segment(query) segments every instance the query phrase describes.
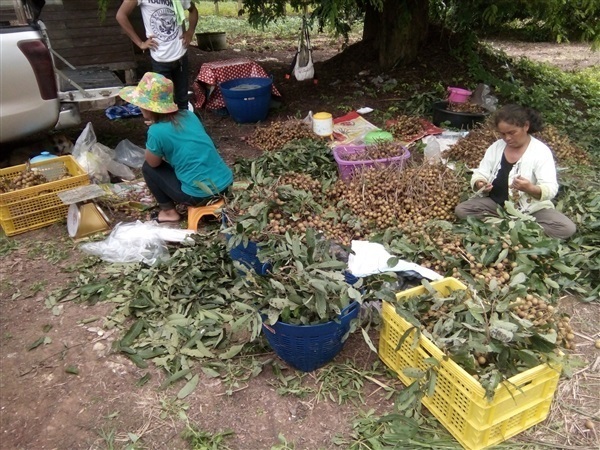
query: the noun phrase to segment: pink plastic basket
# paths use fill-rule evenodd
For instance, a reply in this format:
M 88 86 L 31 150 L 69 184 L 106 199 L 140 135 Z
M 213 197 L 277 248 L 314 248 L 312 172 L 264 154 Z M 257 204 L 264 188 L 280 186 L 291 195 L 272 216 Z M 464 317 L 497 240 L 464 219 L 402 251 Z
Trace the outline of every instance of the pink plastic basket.
M 454 87 L 448 87 L 449 96 L 448 99 L 450 102 L 459 103 L 463 103 L 467 102 L 470 97 L 472 93 L 471 91 L 460 88 Z
M 333 151 L 334 158 L 337 164 L 340 177 L 343 181 L 347 181 L 358 171 L 375 166 L 384 166 L 397 165 L 402 168 L 405 162 L 410 156 L 410 151 L 402 145 L 398 144 L 399 152 L 399 156 L 382 159 L 369 159 L 354 161 L 345 160 L 344 157 L 353 154 L 360 154 L 364 153 L 367 146 L 363 145 L 358 146 L 354 145 L 336 146 Z

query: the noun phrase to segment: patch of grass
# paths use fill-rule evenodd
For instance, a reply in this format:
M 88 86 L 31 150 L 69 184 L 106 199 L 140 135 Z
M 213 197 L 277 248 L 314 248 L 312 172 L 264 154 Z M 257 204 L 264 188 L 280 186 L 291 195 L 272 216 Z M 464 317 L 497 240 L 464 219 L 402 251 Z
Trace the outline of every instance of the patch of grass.
M 52 264 L 56 264 L 67 259 L 69 255 L 70 249 L 65 244 L 65 242 L 45 241 L 36 241 L 31 244 L 26 255 L 30 258 L 42 257 L 50 263 Z
M 0 257 L 4 257 L 8 255 L 12 252 L 19 247 L 19 242 L 6 236 L 1 236 L 0 239 Z
M 238 18 L 239 10 L 238 2 L 232 1 L 219 1 L 217 6 L 215 1 L 200 1 L 196 3 L 199 14 L 199 24 L 207 16 L 217 16 L 221 17 Z M 297 14 L 288 3 L 286 6 L 286 13 L 288 16 Z M 218 15 L 217 12 L 217 7 L 218 9 Z
M 377 379 L 386 377 L 387 369 L 377 360 L 370 369 L 359 369 L 351 360 L 344 363 L 332 363 L 309 375 L 299 372 L 294 373 L 286 376 L 274 366 L 274 371 L 277 377 L 277 393 L 281 395 L 292 395 L 302 398 L 312 396 L 311 402 L 317 403 L 321 401 L 329 400 L 340 405 L 349 402 L 356 405 L 365 404 L 364 395 L 365 381 L 374 383 L 389 393 L 388 398 L 393 394 L 394 390 Z M 309 386 L 310 380 L 314 381 L 315 386 Z
M 104 443 L 106 450 L 114 450 L 118 447 L 115 446 L 116 440 L 116 433 L 114 429 L 108 429 L 102 428 L 98 433 L 100 437 L 104 442 Z
M 478 53 L 465 46 L 454 54 L 465 62 L 470 80 L 477 80 L 494 87 L 494 93 L 499 99 L 501 104 L 516 103 L 531 107 L 541 112 L 546 122 L 553 125 L 594 156 L 600 157 L 600 74 L 597 66 L 575 72 L 565 72 L 547 64 L 533 62 L 525 58 L 515 60 L 482 44 Z
M 231 436 L 235 434 L 231 429 L 213 433 L 202 430 L 197 426 L 188 422 L 186 428 L 182 434 L 182 438 L 190 444 L 192 450 L 227 450 L 231 449 L 225 441 Z
M 290 13 L 286 17 L 261 27 L 256 28 L 249 24 L 246 17 L 230 14 L 231 8 L 222 8 L 230 3 L 235 7 L 235 2 L 219 2 L 220 14 L 215 16 L 213 2 L 200 2 L 210 4 L 213 10 L 200 8 L 200 17 L 195 33 L 214 32 L 226 32 L 228 45 L 243 49 L 251 48 L 268 50 L 285 49 L 295 50 L 302 23 L 301 16 Z M 336 37 L 330 33 L 321 33 L 315 25 L 309 30 L 311 34 L 311 41 L 315 50 L 321 45 L 326 46 L 342 45 L 343 39 Z M 349 33 L 349 44 L 358 41 L 362 35 L 362 24 L 357 24 Z
M 41 281 L 33 282 L 30 288 L 31 293 L 34 294 L 43 290 L 44 290 L 45 287 L 47 283 L 46 279 Z
M 288 442 L 284 435 L 281 432 L 278 436 L 278 439 L 280 443 L 273 446 L 272 446 L 270 450 L 294 450 L 295 448 L 295 444 L 291 442 Z
M 270 363 L 270 361 L 262 362 L 251 357 L 249 358 L 241 358 L 234 361 L 221 362 L 215 361 L 207 363 L 201 368 L 207 376 L 215 378 L 219 377 L 227 388 L 225 392 L 228 396 L 233 395 L 233 393 L 246 387 L 249 380 L 259 375 L 262 371 L 265 364 Z

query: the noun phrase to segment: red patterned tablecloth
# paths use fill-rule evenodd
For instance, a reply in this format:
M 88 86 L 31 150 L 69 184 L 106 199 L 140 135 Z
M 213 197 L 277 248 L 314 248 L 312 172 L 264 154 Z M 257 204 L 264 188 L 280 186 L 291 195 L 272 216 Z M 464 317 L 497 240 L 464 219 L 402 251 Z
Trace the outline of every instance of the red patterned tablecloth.
M 219 109 L 225 107 L 225 102 L 218 84 L 233 79 L 252 77 L 263 78 L 269 78 L 269 76 L 261 66 L 252 60 L 245 58 L 232 59 L 212 62 L 202 64 L 198 74 L 192 85 L 192 89 L 195 97 L 194 104 L 195 108 Z M 281 95 L 273 84 L 272 89 L 272 94 L 279 96 Z M 207 99 L 207 89 L 209 93 Z

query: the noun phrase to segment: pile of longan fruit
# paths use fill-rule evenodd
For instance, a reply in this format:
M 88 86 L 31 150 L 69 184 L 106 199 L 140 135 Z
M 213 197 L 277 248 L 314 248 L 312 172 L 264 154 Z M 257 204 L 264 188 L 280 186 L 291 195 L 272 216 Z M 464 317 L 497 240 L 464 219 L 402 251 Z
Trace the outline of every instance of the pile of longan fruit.
M 423 133 L 423 126 L 421 121 L 419 118 L 405 115 L 400 115 L 395 119 L 390 121 L 388 126 L 386 128 L 394 137 L 397 141 L 407 141 L 412 139 L 413 137 Z
M 294 119 L 288 119 L 290 120 L 274 122 L 267 126 L 263 127 L 258 127 L 248 139 L 249 144 L 263 151 L 274 151 L 282 149 L 284 145 L 294 140 L 307 139 L 315 139 L 316 135 L 310 129 L 309 125 L 300 120 Z

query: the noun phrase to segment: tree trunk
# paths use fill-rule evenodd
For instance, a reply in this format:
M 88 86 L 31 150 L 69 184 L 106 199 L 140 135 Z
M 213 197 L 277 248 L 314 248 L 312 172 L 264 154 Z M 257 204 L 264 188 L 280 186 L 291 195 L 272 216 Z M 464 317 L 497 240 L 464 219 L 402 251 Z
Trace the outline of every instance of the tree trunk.
M 428 25 L 428 0 L 384 0 L 383 11 L 378 13 L 368 2 L 363 33 L 363 40 L 373 40 L 378 56 L 379 63 L 382 68 L 390 68 L 399 64 L 408 64 L 416 59 L 419 49 L 427 37 Z

